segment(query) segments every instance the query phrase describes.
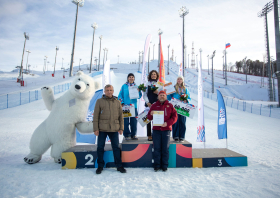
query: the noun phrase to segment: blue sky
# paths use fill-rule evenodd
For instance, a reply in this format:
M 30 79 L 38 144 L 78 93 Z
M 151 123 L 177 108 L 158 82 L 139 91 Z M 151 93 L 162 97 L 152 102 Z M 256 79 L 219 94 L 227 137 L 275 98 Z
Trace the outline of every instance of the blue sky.
M 93 30 L 90 25 L 95 22 L 99 25 L 95 34 L 94 57 L 99 57 L 99 36 L 103 34 L 102 48 L 108 48 L 108 58 L 113 63 L 117 63 L 119 54 L 120 61 L 125 63 L 138 60 L 138 53 L 143 50 L 146 36 L 151 33 L 152 37 L 151 51 L 155 43 L 155 59 L 158 51 L 158 28 L 163 29 L 162 40 L 164 57 L 167 61 L 167 45 L 170 44 L 170 55 L 172 48 L 178 64 L 181 59 L 181 42 L 178 33 L 182 33 L 182 20 L 179 16 L 178 11 L 183 5 L 189 9 L 189 13 L 185 18 L 185 42 L 187 46 L 187 54 L 190 54 L 191 63 L 191 46 L 194 41 L 195 54 L 199 54 L 199 48 L 202 48 L 202 67 L 207 69 L 207 55 L 216 50 L 216 56 L 214 60 L 214 68 L 222 69 L 222 53 L 225 43 L 229 42 L 232 46 L 228 50 L 228 63 L 240 60 L 246 56 L 253 60 L 262 60 L 265 52 L 264 33 L 264 20 L 256 15 L 268 1 L 264 0 L 205 0 L 201 1 L 181 0 L 155 0 L 151 1 L 145 0 L 126 1 L 122 0 L 85 0 L 84 6 L 79 9 L 74 61 L 74 65 L 78 65 L 81 58 L 83 64 L 89 64 L 90 60 Z M 0 70 L 10 71 L 21 62 L 24 39 L 23 32 L 28 32 L 30 37 L 26 44 L 26 49 L 31 51 L 28 62 L 34 69 L 41 70 L 44 62 L 44 56 L 48 56 L 49 65 L 53 65 L 55 58 L 55 47 L 59 46 L 57 57 L 57 66 L 60 67 L 64 57 L 64 66 L 70 63 L 73 39 L 76 8 L 70 0 L 47 1 L 27 0 L 23 1 L 15 0 L 5 1 L 1 0 L 0 5 Z M 275 56 L 274 23 L 272 11 L 268 16 L 271 56 Z M 23 65 L 26 66 L 27 53 L 25 53 Z M 103 62 L 103 49 L 100 57 Z

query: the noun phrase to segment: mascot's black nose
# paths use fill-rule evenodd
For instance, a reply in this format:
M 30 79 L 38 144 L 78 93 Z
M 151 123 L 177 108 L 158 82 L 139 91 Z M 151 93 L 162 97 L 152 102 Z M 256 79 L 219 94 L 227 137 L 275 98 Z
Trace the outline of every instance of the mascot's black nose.
M 78 85 L 75 85 L 76 90 L 77 89 L 78 89 L 82 88 Z

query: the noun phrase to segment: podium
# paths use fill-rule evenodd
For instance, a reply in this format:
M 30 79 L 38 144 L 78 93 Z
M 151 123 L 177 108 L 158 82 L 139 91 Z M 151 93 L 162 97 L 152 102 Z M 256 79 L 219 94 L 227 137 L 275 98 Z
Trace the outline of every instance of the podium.
M 169 148 L 169 168 L 176 168 L 181 167 L 192 168 L 225 167 L 248 166 L 247 157 L 231 150 L 224 148 L 216 148 L 194 149 L 192 148 L 192 144 L 186 140 L 182 142 L 175 142 L 171 137 Z M 142 167 L 153 167 L 153 141 L 147 141 L 147 137 L 139 137 L 139 140 L 123 140 L 119 146 L 121 150 L 121 155 L 123 167 L 129 167 L 133 168 Z M 97 159 L 97 145 L 95 144 L 87 145 L 78 145 L 69 149 L 62 153 L 62 169 L 94 168 L 98 168 Z M 105 167 L 115 167 L 113 152 L 110 144 L 105 144 L 104 153 L 104 157 Z

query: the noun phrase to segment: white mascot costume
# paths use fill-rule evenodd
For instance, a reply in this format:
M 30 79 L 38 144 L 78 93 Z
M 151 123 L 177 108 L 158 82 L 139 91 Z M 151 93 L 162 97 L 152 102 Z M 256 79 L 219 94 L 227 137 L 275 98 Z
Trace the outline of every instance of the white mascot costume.
M 92 98 L 95 92 L 99 87 L 99 83 L 94 81 L 91 77 L 79 71 L 71 85 L 70 89 L 63 95 L 57 99 L 54 99 L 54 94 L 51 87 L 44 87 L 41 89 L 42 97 L 47 108 L 50 112 L 49 116 L 37 127 L 32 136 L 30 142 L 30 153 L 24 159 L 25 163 L 31 164 L 38 163 L 41 159 L 43 154 L 51 147 L 51 155 L 56 163 L 61 163 L 61 153 L 70 148 L 76 145 L 76 137 L 75 128 L 77 127 L 78 131 L 84 133 L 93 133 L 93 122 L 86 122 L 87 113 L 90 101 Z

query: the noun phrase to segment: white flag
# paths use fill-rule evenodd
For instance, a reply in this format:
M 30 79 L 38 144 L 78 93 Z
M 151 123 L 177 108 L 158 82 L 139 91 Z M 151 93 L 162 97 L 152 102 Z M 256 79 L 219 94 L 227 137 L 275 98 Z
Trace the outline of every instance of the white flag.
M 205 142 L 205 133 L 204 116 L 204 111 L 203 94 L 203 87 L 202 72 L 201 63 L 199 66 L 198 83 L 198 118 L 197 135 L 197 142 Z
M 145 45 L 144 47 L 143 62 L 142 69 L 141 84 L 147 85 L 146 84 L 147 80 L 146 63 L 145 58 L 147 54 L 148 51 L 151 38 L 151 35 L 149 34 L 146 39 Z M 144 127 L 141 126 L 139 122 L 137 122 L 137 136 L 147 136 L 146 130 L 146 126 Z M 142 97 L 140 99 L 138 107 L 138 113 L 140 113 L 144 111 L 145 109 L 145 102 L 142 93 Z

